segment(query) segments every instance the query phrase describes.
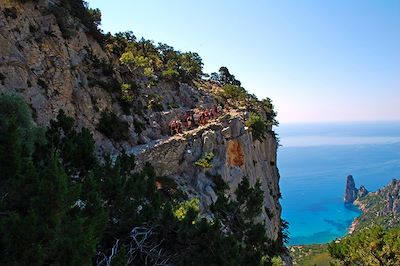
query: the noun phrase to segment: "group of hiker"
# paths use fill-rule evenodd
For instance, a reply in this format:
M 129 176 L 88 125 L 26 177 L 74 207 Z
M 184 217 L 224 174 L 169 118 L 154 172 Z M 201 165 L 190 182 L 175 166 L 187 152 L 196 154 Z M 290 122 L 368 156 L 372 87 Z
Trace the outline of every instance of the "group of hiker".
M 192 129 L 195 127 L 207 124 L 209 120 L 215 119 L 223 113 L 223 107 L 214 105 L 212 108 L 204 108 L 200 110 L 193 111 L 189 111 L 183 114 L 178 118 L 170 122 L 169 127 L 171 135 L 182 133 L 183 129 L 188 130 Z

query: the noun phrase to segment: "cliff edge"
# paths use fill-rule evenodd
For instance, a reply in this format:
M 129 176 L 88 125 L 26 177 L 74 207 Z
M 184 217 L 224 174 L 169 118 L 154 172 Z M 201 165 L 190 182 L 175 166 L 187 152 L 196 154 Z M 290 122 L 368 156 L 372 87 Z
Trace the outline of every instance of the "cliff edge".
M 0 0 L 0 93 L 21 95 L 30 107 L 36 124 L 43 127 L 49 126 L 61 110 L 76 121 L 76 129 L 87 128 L 94 138 L 97 156 L 101 157 L 108 153 L 113 159 L 122 154 L 134 155 L 138 171 L 145 169 L 148 162 L 152 165 L 157 176 L 164 178 L 156 182 L 160 190 L 172 179 L 188 199 L 199 198 L 201 216 L 211 220 L 214 216 L 211 206 L 217 202 L 219 196 L 224 195 L 235 200 L 237 187 L 247 177 L 252 188 L 259 184 L 262 191 L 262 212 L 253 223 L 263 223 L 268 237 L 271 241 L 282 243 L 283 226 L 281 216 L 279 177 L 276 154 L 278 143 L 272 127 L 277 124 L 272 104 L 269 98 L 261 101 L 244 90 L 226 68 L 221 68 L 217 78 L 204 78 L 201 59 L 196 53 L 175 51 L 172 47 L 143 39 L 139 40 L 130 32 L 108 35 L 102 33 L 85 18 L 87 8 L 81 1 L 66 2 L 54 0 L 22 1 Z M 217 185 L 220 178 L 228 186 L 222 190 Z M 80 9 L 73 9 L 75 2 Z

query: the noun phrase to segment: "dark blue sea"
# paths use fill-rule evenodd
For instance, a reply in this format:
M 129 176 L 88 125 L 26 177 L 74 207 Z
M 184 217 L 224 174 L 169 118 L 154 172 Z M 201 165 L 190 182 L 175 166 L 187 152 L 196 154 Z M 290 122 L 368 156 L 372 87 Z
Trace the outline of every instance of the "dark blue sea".
M 279 135 L 281 145 L 278 150 L 278 165 L 281 177 L 280 184 L 282 196 L 283 218 L 289 222 L 290 245 L 318 243 L 325 243 L 345 235 L 354 218 L 359 215 L 359 210 L 347 207 L 343 203 L 344 189 L 347 175 L 352 174 L 356 182 L 356 186 L 365 185 L 369 191 L 374 191 L 385 185 L 393 178 L 400 179 L 400 122 L 378 122 L 376 123 L 346 123 L 324 124 L 282 124 L 276 130 Z

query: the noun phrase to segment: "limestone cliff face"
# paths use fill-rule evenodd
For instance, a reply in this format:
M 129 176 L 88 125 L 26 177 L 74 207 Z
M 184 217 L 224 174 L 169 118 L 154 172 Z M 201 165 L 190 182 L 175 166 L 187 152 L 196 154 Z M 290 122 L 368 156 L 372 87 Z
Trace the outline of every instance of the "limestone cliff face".
M 161 142 L 149 149 L 145 149 L 138 153 L 138 159 L 142 162 L 151 161 L 159 175 L 172 177 L 176 182 L 190 197 L 200 197 L 204 214 L 208 213 L 208 206 L 216 200 L 215 185 L 210 176 L 219 174 L 229 186 L 228 193 L 232 195 L 244 176 L 248 177 L 252 186 L 258 179 L 261 183 L 264 194 L 264 205 L 265 209 L 260 219 L 265 221 L 270 238 L 276 239 L 280 228 L 281 207 L 279 203 L 280 192 L 279 187 L 279 174 L 276 165 L 276 157 L 277 141 L 270 135 L 262 142 L 253 140 L 251 133 L 244 125 L 242 115 L 239 114 L 229 119 L 222 119 L 207 126 L 188 132 L 184 135 L 171 138 Z M 208 153 L 213 153 L 214 157 L 211 163 L 212 167 L 208 169 L 195 166 L 195 162 Z
M 123 73 L 117 59 L 111 56 L 85 31 L 84 27 L 77 27 L 75 35 L 68 39 L 64 39 L 54 15 L 48 11 L 49 6 L 57 2 L 48 0 L 28 1 L 24 4 L 11 0 L 0 0 L 0 93 L 16 93 L 22 96 L 32 108 L 37 124 L 45 126 L 56 117 L 59 109 L 63 109 L 68 115 L 74 117 L 80 127 L 86 127 L 93 133 L 99 152 L 118 153 L 122 148 L 137 156 L 139 166 L 149 161 L 155 168 L 158 175 L 172 177 L 189 197 L 200 197 L 204 216 L 211 216 L 208 206 L 216 200 L 215 185 L 209 175 L 220 175 L 229 186 L 227 193 L 232 194 L 245 175 L 253 186 L 257 179 L 261 182 L 264 193 L 264 208 L 261 220 L 265 221 L 270 239 L 277 239 L 280 228 L 281 208 L 280 204 L 279 175 L 276 165 L 277 141 L 271 134 L 262 142 L 253 139 L 251 133 L 244 123 L 246 112 L 236 111 L 209 124 L 177 136 L 168 137 L 168 122 L 179 114 L 196 107 L 210 105 L 216 102 L 206 83 L 195 86 L 182 83 L 173 84 L 160 81 L 154 86 L 147 86 L 147 80 L 142 77 L 131 77 L 140 88 L 141 93 L 134 103 L 141 107 L 146 101 L 147 96 L 153 94 L 162 96 L 164 110 L 169 103 L 174 103 L 181 108 L 164 111 L 146 111 L 142 114 L 123 114 L 122 109 L 114 94 L 98 84 L 114 81 L 121 84 Z M 110 111 L 129 124 L 129 137 L 127 141 L 116 142 L 106 137 L 96 129 L 102 111 Z M 212 167 L 208 169 L 195 166 L 195 162 L 207 153 L 213 153 Z M 99 61 L 111 67 L 111 73 L 107 73 L 95 64 Z M 143 130 L 139 133 L 135 131 L 134 120 L 143 124 Z
M 89 128 L 93 134 L 100 152 L 115 153 L 122 148 L 129 149 L 132 145 L 143 144 L 160 138 L 168 132 L 168 122 L 178 114 L 180 110 L 173 110 L 165 112 L 152 112 L 124 114 L 121 106 L 116 99 L 117 95 L 112 90 L 111 86 L 120 86 L 123 81 L 124 70 L 114 56 L 107 53 L 91 35 L 86 32 L 85 27 L 78 24 L 73 36 L 65 40 L 58 24 L 55 15 L 50 12 L 51 7 L 57 4 L 58 0 L 49 0 L 27 1 L 23 4 L 13 0 L 0 0 L 0 92 L 7 93 L 19 93 L 31 107 L 35 116 L 35 121 L 40 125 L 47 125 L 51 119 L 55 118 L 59 110 L 63 109 L 67 115 L 72 116 L 80 126 Z M 137 97 L 135 104 L 141 108 L 148 102 L 149 95 L 160 95 L 163 99 L 162 103 L 164 107 L 171 103 L 187 108 L 192 108 L 197 105 L 212 103 L 213 99 L 202 90 L 186 84 L 169 84 L 161 81 L 156 86 L 149 87 L 145 77 L 131 75 L 128 80 L 136 83 L 141 93 Z M 118 115 L 120 119 L 129 123 L 129 139 L 118 143 L 103 136 L 96 128 L 103 111 L 109 111 Z M 133 125 L 134 120 L 143 124 L 143 130 L 137 134 Z
M 54 15 L 44 11 L 49 5 L 48 1 L 29 2 L 22 5 L 10 0 L 0 0 L 0 91 L 8 93 L 20 93 L 31 106 L 38 124 L 45 125 L 56 116 L 59 109 L 63 109 L 68 115 L 73 116 L 80 125 L 87 127 L 95 132 L 95 123 L 99 118 L 99 113 L 94 111 L 94 101 L 99 110 L 112 109 L 112 100 L 109 94 L 97 87 L 89 87 L 88 78 L 92 73 L 90 66 L 86 59 L 89 50 L 95 53 L 98 57 L 106 59 L 106 55 L 97 43 L 81 29 L 77 30 L 75 37 L 67 40 L 63 38 Z M 95 134 L 96 140 L 100 139 L 101 135 Z

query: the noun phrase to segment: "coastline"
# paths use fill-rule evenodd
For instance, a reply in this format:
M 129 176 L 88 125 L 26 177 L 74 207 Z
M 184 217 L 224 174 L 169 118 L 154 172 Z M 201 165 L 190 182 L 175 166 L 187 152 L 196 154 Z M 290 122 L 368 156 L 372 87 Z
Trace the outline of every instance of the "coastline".
M 353 205 L 357 207 L 361 212 L 360 216 L 356 217 L 353 221 L 348 229 L 348 234 L 350 234 L 354 233 L 357 228 L 359 224 L 359 217 L 365 213 L 365 208 L 366 206 L 357 200 L 353 202 Z
M 358 225 L 359 224 L 358 217 L 354 219 L 354 220 L 348 229 L 348 234 L 352 234 L 356 229 L 356 228 Z

